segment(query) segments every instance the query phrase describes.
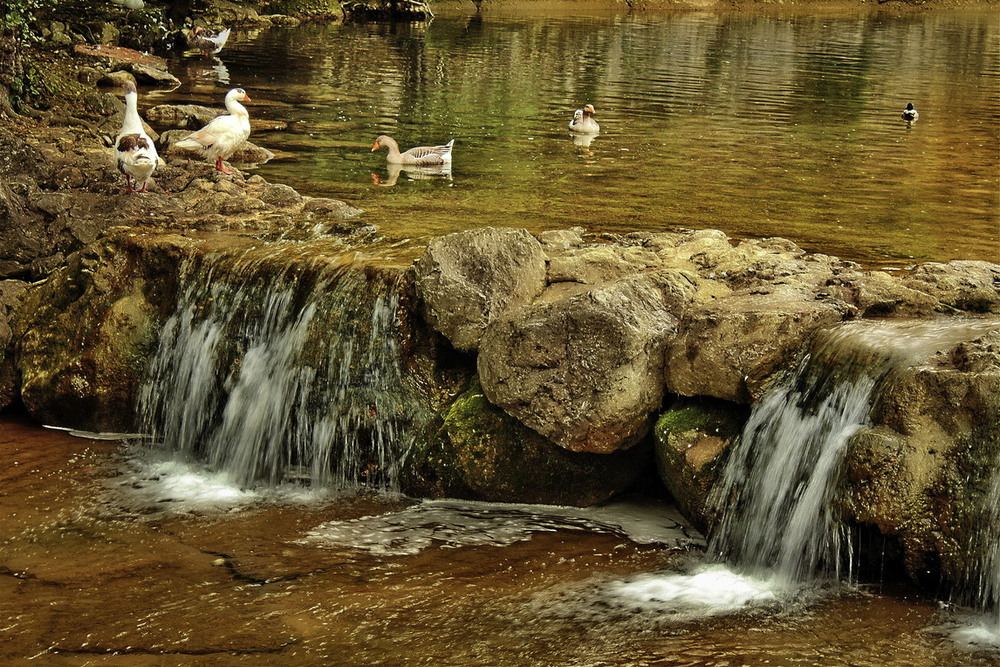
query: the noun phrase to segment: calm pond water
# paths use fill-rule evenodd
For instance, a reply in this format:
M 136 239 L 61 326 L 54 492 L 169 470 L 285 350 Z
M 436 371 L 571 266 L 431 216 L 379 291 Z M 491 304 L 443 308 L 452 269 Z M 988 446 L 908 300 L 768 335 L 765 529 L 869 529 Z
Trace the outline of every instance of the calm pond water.
M 218 106 L 226 88 L 239 85 L 251 92 L 251 116 L 289 123 L 286 131 L 255 133 L 252 140 L 278 153 L 279 158 L 256 170 L 270 180 L 287 183 L 310 195 L 343 198 L 363 208 L 386 236 L 420 245 L 429 235 L 486 225 L 521 226 L 533 231 L 572 226 L 607 232 L 712 227 L 738 237 L 781 235 L 808 248 L 878 266 L 900 266 L 923 260 L 1000 259 L 1000 24 L 994 11 L 788 15 L 686 13 L 531 16 L 491 13 L 488 7 L 481 16 L 439 16 L 428 24 L 372 25 L 310 25 L 235 36 L 217 61 L 178 58 L 171 66 L 188 82 L 172 93 L 145 96 L 144 104 L 191 100 Z M 382 153 L 370 153 L 374 138 L 383 133 L 396 137 L 402 148 L 456 141 L 451 179 L 404 172 L 394 181 Z M 567 125 L 574 109 L 590 102 L 603 130 L 588 146 L 570 136 Z M 899 118 L 907 102 L 914 102 L 921 115 L 911 126 Z

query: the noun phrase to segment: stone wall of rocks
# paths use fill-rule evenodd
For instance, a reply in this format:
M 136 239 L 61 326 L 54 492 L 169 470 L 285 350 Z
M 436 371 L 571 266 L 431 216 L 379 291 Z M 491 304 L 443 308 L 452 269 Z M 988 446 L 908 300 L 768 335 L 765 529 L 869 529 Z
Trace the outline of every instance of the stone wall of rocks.
M 816 332 L 850 319 L 977 321 L 976 334 L 944 346 L 906 370 L 878 404 L 870 424 L 851 440 L 842 510 L 845 519 L 896 541 L 911 577 L 953 576 L 960 571 L 974 507 L 1000 443 L 1000 266 L 984 262 L 927 263 L 896 274 L 864 270 L 851 262 L 805 252 L 785 239 L 735 241 L 714 230 L 594 237 L 577 228 L 532 235 L 522 230 L 496 228 L 462 232 L 435 239 L 408 271 L 401 320 L 406 322 L 405 366 L 420 376 L 436 415 L 407 461 L 406 488 L 412 494 L 588 505 L 616 495 L 654 468 L 690 521 L 708 530 L 714 520 L 706 502 L 729 447 L 761 394 L 788 375 Z M 265 230 L 305 221 L 328 205 L 262 181 L 200 176 L 179 169 L 174 197 L 145 196 L 137 206 L 171 220 L 194 213 L 197 227 L 206 231 L 231 199 L 262 202 L 233 233 L 134 228 L 100 231 L 101 238 L 70 252 L 64 265 L 38 284 L 0 282 L 0 393 L 4 406 L 19 399 L 35 417 L 49 423 L 96 430 L 126 429 L 152 332 L 171 309 L 182 258 L 204 252 L 233 252 Z

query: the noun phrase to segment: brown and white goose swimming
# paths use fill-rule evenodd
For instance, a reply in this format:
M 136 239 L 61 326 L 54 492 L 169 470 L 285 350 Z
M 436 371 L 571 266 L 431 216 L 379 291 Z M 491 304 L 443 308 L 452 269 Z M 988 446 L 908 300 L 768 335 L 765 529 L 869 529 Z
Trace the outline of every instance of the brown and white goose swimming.
M 213 33 L 203 26 L 196 26 L 187 34 L 187 42 L 189 49 L 201 51 L 206 57 L 217 53 L 225 46 L 231 31 L 230 27 L 215 33 Z
M 573 118 L 568 125 L 571 132 L 586 134 L 596 134 L 600 132 L 600 125 L 591 117 L 595 113 L 595 109 L 591 104 L 587 104 L 581 109 L 576 110 Z
M 391 164 L 412 165 L 437 165 L 450 164 L 452 159 L 451 155 L 454 139 L 444 145 L 429 147 L 415 147 L 401 153 L 397 142 L 389 136 L 381 135 L 375 141 L 371 150 L 375 151 L 384 148 L 388 148 L 387 162 Z
M 126 177 L 127 192 L 147 192 L 147 182 L 157 165 L 158 155 L 152 139 L 145 131 L 137 110 L 137 92 L 135 84 L 130 80 L 121 85 L 125 91 L 125 109 L 122 127 L 115 140 L 115 148 L 117 167 Z M 133 178 L 139 187 L 133 187 Z
M 214 159 L 216 169 L 227 174 L 234 174 L 233 170 L 226 168 L 223 164 L 249 136 L 251 131 L 248 111 L 240 102 L 247 102 L 252 100 L 242 88 L 236 88 L 229 91 L 225 98 L 225 105 L 230 114 L 216 117 L 205 126 L 173 145 L 180 148 L 201 150 L 210 158 Z

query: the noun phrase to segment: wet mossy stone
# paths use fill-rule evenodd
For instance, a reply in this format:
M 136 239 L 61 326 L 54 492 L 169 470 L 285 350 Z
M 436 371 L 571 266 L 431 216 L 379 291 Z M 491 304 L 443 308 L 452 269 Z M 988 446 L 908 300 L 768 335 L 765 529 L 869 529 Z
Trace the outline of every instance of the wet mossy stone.
M 712 523 L 708 507 L 708 496 L 718 476 L 724 456 L 731 444 L 740 434 L 749 415 L 749 408 L 735 403 L 704 397 L 692 398 L 680 398 L 657 419 L 654 430 L 656 461 L 661 479 L 674 498 L 680 512 L 702 532 Z
M 491 501 L 587 506 L 602 502 L 629 487 L 650 461 L 651 453 L 641 445 L 624 452 L 609 454 L 576 453 L 563 449 L 527 427 L 488 401 L 477 385 L 459 397 L 446 413 L 437 446 L 430 449 L 437 455 L 432 463 L 441 480 L 447 480 L 454 496 L 464 490 L 476 498 Z

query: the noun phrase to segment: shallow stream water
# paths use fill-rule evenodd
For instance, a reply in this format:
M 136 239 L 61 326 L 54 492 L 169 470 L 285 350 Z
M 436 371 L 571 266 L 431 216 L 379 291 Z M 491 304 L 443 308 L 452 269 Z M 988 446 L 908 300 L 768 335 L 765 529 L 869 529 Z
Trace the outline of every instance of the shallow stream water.
M 3 530 L 0 545 L 0 662 L 22 665 L 105 664 L 134 665 L 229 664 L 268 665 L 755 665 L 766 664 L 939 666 L 995 664 L 996 655 L 965 650 L 934 628 L 942 622 L 937 604 L 903 590 L 865 590 L 827 598 L 810 596 L 778 609 L 769 585 L 711 571 L 680 579 L 672 570 L 699 553 L 697 535 L 677 524 L 674 512 L 653 502 L 581 514 L 573 510 L 452 503 L 421 505 L 405 499 L 323 498 L 292 489 L 263 495 L 241 492 L 193 471 L 135 466 L 118 443 L 77 438 L 9 417 L 0 417 L 0 439 Z
M 428 24 L 311 25 L 235 35 L 217 59 L 178 58 L 170 65 L 186 83 L 175 91 L 143 93 L 142 105 L 191 101 L 218 107 L 227 88 L 241 85 L 252 95 L 251 117 L 281 124 L 282 131 L 256 131 L 251 139 L 279 155 L 254 171 L 311 195 L 341 197 L 360 207 L 390 240 L 406 239 L 418 249 L 431 235 L 488 225 L 525 227 L 532 231 L 578 226 L 597 232 L 653 231 L 674 228 L 719 228 L 736 237 L 786 236 L 807 248 L 876 266 L 901 266 L 927 260 L 1000 258 L 1000 124 L 1000 26 L 993 11 L 872 11 L 618 13 L 589 8 L 550 14 L 487 5 L 480 15 L 467 15 L 472 6 L 448 5 Z M 380 133 L 395 136 L 403 148 L 455 141 L 454 165 L 447 177 L 404 171 L 395 176 L 371 144 Z M 602 132 L 591 140 L 569 135 L 571 113 L 587 102 L 595 105 Z M 916 123 L 903 122 L 899 114 L 909 101 L 921 112 Z

